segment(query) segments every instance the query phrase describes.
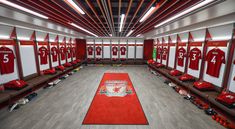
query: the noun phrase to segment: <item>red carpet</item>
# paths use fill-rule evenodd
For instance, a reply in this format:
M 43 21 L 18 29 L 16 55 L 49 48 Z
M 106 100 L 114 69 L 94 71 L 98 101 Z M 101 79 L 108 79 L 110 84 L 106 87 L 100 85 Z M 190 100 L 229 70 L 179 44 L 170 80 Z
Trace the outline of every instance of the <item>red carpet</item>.
M 144 125 L 148 125 L 148 122 L 142 108 L 131 81 L 127 73 L 105 73 L 97 90 L 93 100 L 87 113 L 84 119 L 83 124 L 123 124 Z

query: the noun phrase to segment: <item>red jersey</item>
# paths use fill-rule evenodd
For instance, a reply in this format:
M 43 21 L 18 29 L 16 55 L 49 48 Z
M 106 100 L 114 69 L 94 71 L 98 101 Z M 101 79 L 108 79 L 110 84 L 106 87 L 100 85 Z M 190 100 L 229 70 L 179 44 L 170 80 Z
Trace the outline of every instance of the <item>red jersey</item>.
M 66 56 L 66 48 L 62 47 L 60 48 L 61 60 L 65 60 Z
M 125 48 L 124 46 L 120 48 L 121 54 L 122 55 L 126 55 L 126 46 Z
M 112 51 L 113 55 L 117 55 L 118 49 L 115 45 L 113 48 L 112 46 Z
M 189 54 L 190 61 L 189 65 L 189 69 L 190 68 L 194 70 L 198 70 L 199 68 L 198 69 L 199 65 L 199 59 L 201 59 L 201 50 L 197 48 L 193 48 L 193 50 L 192 48 Z
M 93 53 L 93 47 L 89 46 L 91 47 L 88 47 L 88 55 L 92 55 Z
M 162 59 L 165 60 L 167 59 L 168 48 L 166 47 L 163 48 Z
M 206 73 L 209 75 L 216 77 L 219 77 L 220 70 L 222 63 L 225 63 L 225 55 L 224 51 L 223 51 L 218 48 L 213 48 L 215 49 L 210 50 L 207 55 L 206 57 L 207 65 L 207 69 Z
M 186 52 L 186 50 L 182 47 L 180 48 L 179 48 L 177 52 L 177 56 L 178 66 L 182 66 L 183 68 L 184 64 L 184 59 Z
M 100 46 L 99 46 L 97 47 L 96 48 L 96 55 L 101 55 L 101 50 L 102 50 Z
M 58 49 L 56 47 L 52 47 L 51 49 L 52 59 L 53 63 L 54 62 L 58 61 Z
M 39 48 L 40 64 L 42 65 L 47 64 L 48 64 L 48 51 L 46 47 L 43 46 Z
M 13 51 L 9 48 L 7 47 L 1 47 L 0 50 L 0 68 L 1 74 L 6 74 L 13 73 L 14 71 L 14 57 L 15 59 Z
M 161 54 L 162 50 L 161 47 L 158 47 L 157 50 L 157 58 L 160 59 L 161 59 Z
M 71 58 L 71 48 L 69 46 L 67 49 L 67 57 L 70 58 Z

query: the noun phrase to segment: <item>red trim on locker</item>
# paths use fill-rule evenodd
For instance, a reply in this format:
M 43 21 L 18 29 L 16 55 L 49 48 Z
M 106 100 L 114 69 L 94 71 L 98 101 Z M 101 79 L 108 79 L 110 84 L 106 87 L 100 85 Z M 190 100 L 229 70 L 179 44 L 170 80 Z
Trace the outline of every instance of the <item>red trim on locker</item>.
M 187 46 L 187 43 L 185 42 L 182 42 L 178 43 L 178 46 L 183 46 L 181 47 Z
M 3 40 L 1 38 L 0 43 L 0 45 L 16 45 L 16 44 L 13 39 L 9 39 Z
M 40 68 L 38 54 L 38 46 L 35 44 L 37 44 L 36 39 L 36 33 L 34 30 L 30 39 L 31 40 L 33 41 L 34 45 L 34 50 L 35 58 L 36 66 L 37 74 L 40 75 Z
M 227 47 L 228 40 L 225 40 L 221 41 L 208 41 L 207 46 L 209 47 L 213 46 L 220 47 Z
M 194 39 L 191 33 L 189 31 L 188 37 L 188 41 L 187 50 L 187 54 L 186 59 L 184 72 L 187 73 L 188 71 L 188 67 L 189 57 L 190 49 L 190 45 L 189 44 L 194 41 Z
M 176 50 L 175 56 L 174 69 L 176 69 L 177 61 L 178 61 L 177 58 L 178 49 L 179 45 L 177 45 L 181 43 L 181 40 L 178 34 L 177 35 L 177 40 L 176 44 L 176 48 L 175 52 Z
M 201 47 L 202 46 L 202 42 L 193 42 L 195 41 L 189 43 L 190 48 L 191 47 L 193 46 L 196 47 Z
M 13 39 L 16 45 L 14 45 L 15 52 L 16 56 L 17 65 L 19 77 L 19 79 L 23 80 L 23 74 L 22 63 L 20 53 L 19 43 L 17 39 L 16 31 L 16 27 L 15 26 L 11 34 L 10 38 Z
M 24 41 L 20 40 L 19 43 L 20 41 L 20 45 L 35 45 L 33 41 Z
M 227 64 L 225 68 L 226 68 L 225 70 L 225 74 L 223 78 L 222 88 L 226 90 L 227 90 L 228 86 L 229 77 L 231 68 L 233 62 L 233 58 L 235 46 L 235 23 L 233 26 L 233 31 L 232 38 L 230 43 L 230 47 L 228 48 L 230 48 L 228 52 L 229 53 L 228 58 Z
M 58 34 L 55 39 L 55 41 L 57 44 L 57 49 L 60 50 L 59 38 Z M 61 64 L 61 60 L 60 53 L 58 53 L 58 59 L 59 67 Z
M 42 41 L 38 41 L 38 45 L 48 45 L 48 42 Z
M 167 55 L 166 67 L 168 68 L 169 64 L 169 58 L 170 48 L 170 44 L 172 44 L 172 41 L 170 36 L 168 36 L 168 44 L 167 42 L 168 48 L 167 46 L 168 50 Z
M 203 78 L 204 71 L 205 67 L 205 59 L 207 52 L 207 47 L 208 49 L 207 44 L 210 40 L 212 40 L 211 34 L 210 33 L 207 27 L 206 32 L 204 44 L 202 55 L 203 55 L 202 58 L 201 68 L 200 69 L 199 80 L 202 80 Z
M 67 48 L 66 41 L 66 37 L 64 37 L 62 42 L 64 45 L 66 52 L 65 56 L 66 54 L 65 59 L 66 63 L 68 63 L 68 57 Z
M 175 43 L 168 43 L 168 46 L 175 46 L 177 44 Z
M 44 40 L 46 43 L 47 41 L 47 46 L 49 54 L 48 57 L 49 55 L 49 68 L 52 69 L 52 63 L 51 59 L 52 61 L 51 57 L 51 53 L 49 39 L 49 34 L 48 32 Z
M 50 42 L 51 45 L 53 45 L 57 46 L 59 44 L 56 42 Z

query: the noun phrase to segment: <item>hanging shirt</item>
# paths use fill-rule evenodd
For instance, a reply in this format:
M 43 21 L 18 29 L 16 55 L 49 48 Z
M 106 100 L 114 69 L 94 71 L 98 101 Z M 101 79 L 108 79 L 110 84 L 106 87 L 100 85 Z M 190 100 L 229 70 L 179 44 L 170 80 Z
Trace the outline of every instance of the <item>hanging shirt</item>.
M 177 59 L 178 63 L 177 61 L 178 65 L 178 66 L 182 66 L 183 68 L 184 64 L 184 59 L 186 52 L 186 51 L 182 46 L 179 50 L 178 48 L 177 55 Z
M 118 49 L 115 45 L 113 48 L 112 46 L 112 49 L 113 55 L 117 55 Z
M 165 47 L 163 48 L 162 59 L 165 60 L 167 59 L 168 49 L 169 48 Z
M 52 61 L 54 62 L 58 61 L 58 49 L 56 47 L 52 47 L 51 49 L 52 57 Z
M 122 46 L 120 49 L 121 53 L 121 55 L 126 55 L 126 47 Z
M 99 46 L 97 47 L 96 48 L 96 55 L 101 55 L 101 47 Z
M 157 58 L 160 59 L 161 59 L 161 54 L 162 50 L 161 47 L 158 47 L 157 50 Z
M 189 69 L 190 68 L 194 70 L 198 70 L 199 68 L 199 61 L 201 58 L 201 50 L 197 48 L 193 48 L 193 50 L 192 48 L 189 54 L 190 61 L 189 59 L 190 62 L 189 65 Z
M 68 58 L 71 58 L 71 48 L 69 46 L 67 49 L 67 54 Z
M 40 64 L 43 65 L 48 64 L 48 49 L 45 47 L 43 46 L 39 48 Z
M 66 48 L 64 47 L 62 47 L 60 48 L 61 60 L 65 60 L 66 56 Z
M 15 57 L 13 52 L 10 48 L 6 47 L 1 47 L 0 50 L 0 68 L 1 74 L 6 74 L 13 73 L 14 71 L 14 59 Z
M 93 47 L 88 47 L 88 55 L 92 55 L 93 53 Z
M 220 70 L 222 63 L 225 63 L 225 55 L 224 51 L 223 51 L 218 48 L 213 48 L 215 49 L 210 50 L 207 55 L 206 57 L 207 65 L 207 69 L 206 73 L 209 75 L 216 77 L 219 77 Z

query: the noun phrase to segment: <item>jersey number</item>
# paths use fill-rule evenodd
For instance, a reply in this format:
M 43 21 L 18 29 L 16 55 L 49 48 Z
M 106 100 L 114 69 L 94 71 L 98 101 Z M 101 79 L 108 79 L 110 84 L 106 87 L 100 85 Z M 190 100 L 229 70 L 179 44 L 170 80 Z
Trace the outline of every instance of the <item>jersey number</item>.
M 4 63 L 8 63 L 9 61 L 8 54 L 4 54 L 3 64 Z
M 42 55 L 43 57 L 47 54 L 46 53 L 45 51 L 42 51 Z
M 196 60 L 196 54 L 193 54 L 193 58 L 192 59 L 193 61 Z
M 216 62 L 216 56 L 213 56 L 212 60 L 211 58 L 211 62 L 215 64 Z
M 183 53 L 179 53 L 179 57 L 178 58 L 182 59 L 184 54 Z

